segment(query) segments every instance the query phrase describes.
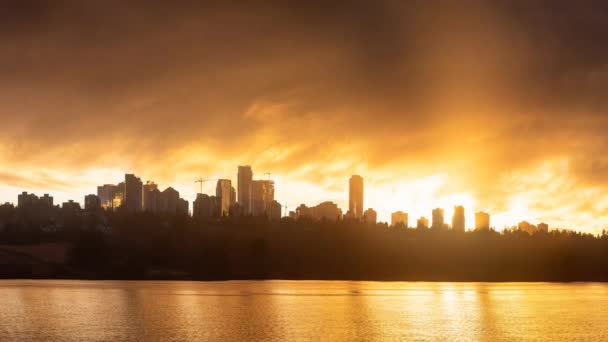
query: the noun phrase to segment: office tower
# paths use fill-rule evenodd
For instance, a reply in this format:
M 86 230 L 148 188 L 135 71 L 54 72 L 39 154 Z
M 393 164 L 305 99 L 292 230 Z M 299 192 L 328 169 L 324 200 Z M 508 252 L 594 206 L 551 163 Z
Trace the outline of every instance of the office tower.
M 85 210 L 92 211 L 96 210 L 101 208 L 101 203 L 99 197 L 93 194 L 90 194 L 85 196 L 84 200 Z
M 274 201 L 274 182 L 270 180 L 255 180 L 251 182 L 251 196 L 250 200 L 251 212 L 252 215 L 257 216 L 268 215 L 269 213 L 271 203 Z
M 160 193 L 160 211 L 164 213 L 175 214 L 178 212 L 179 198 L 179 192 L 171 187 L 169 187 Z
M 363 178 L 358 175 L 353 175 L 349 180 L 349 212 L 356 218 L 362 218 L 364 204 L 363 203 Z
M 231 204 L 232 190 L 231 181 L 227 179 L 218 179 L 216 187 L 216 196 L 219 202 L 219 208 L 220 216 L 228 216 Z
M 482 212 L 480 211 L 475 214 L 475 230 L 489 230 L 490 226 L 490 216 L 488 213 Z
M 158 185 L 153 182 L 147 181 L 145 185 L 143 185 L 143 204 L 142 202 L 143 211 L 155 213 L 159 211 L 160 207 L 160 196 L 161 192 L 158 189 Z
M 251 214 L 251 203 L 250 205 L 251 197 L 251 189 L 253 177 L 251 166 L 238 166 L 237 186 L 238 186 L 237 200 L 241 207 L 245 215 Z
M 416 229 L 428 229 L 429 227 L 428 219 L 424 217 L 420 217 L 417 221 Z
M 375 224 L 377 221 L 377 213 L 374 209 L 370 208 L 368 208 L 363 214 L 363 218 L 364 222 L 371 224 Z
M 463 232 L 465 231 L 465 214 L 464 207 L 462 206 L 455 206 L 452 221 L 452 228 L 454 231 Z
M 406 229 L 408 226 L 408 214 L 404 212 L 400 211 L 396 211 L 391 214 L 391 226 L 403 225 Z
M 436 208 L 432 210 L 432 221 L 431 228 L 434 229 L 443 229 L 445 225 L 444 220 L 444 210 L 440 208 Z
M 138 212 L 142 210 L 143 183 L 142 183 L 141 179 L 132 174 L 125 174 L 125 190 L 123 202 L 122 207 L 123 205 L 124 209 L 130 212 Z

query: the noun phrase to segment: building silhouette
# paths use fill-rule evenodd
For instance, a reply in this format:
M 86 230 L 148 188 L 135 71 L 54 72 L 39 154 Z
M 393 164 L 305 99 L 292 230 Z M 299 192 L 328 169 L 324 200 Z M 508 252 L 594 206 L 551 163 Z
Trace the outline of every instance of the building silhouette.
M 160 211 L 161 203 L 160 196 L 161 198 L 161 193 L 156 183 L 148 181 L 143 187 L 143 211 L 149 212 L 156 213 Z
M 490 228 L 490 216 L 488 213 L 480 211 L 480 212 L 475 213 L 475 230 L 489 230 Z
M 179 196 L 179 192 L 172 187 L 168 187 L 163 191 L 161 192 L 160 199 L 160 211 L 164 213 L 175 214 L 178 212 L 178 207 L 180 198 Z
M 432 221 L 431 228 L 434 229 L 441 229 L 445 228 L 444 217 L 444 210 L 441 208 L 436 208 L 432 210 Z
M 199 193 L 193 203 L 193 217 L 201 219 L 206 219 L 219 216 L 219 202 L 215 196 L 211 196 L 204 194 Z
M 367 208 L 363 214 L 363 218 L 364 222 L 371 224 L 376 224 L 377 220 L 377 212 L 372 208 Z
M 231 185 L 231 181 L 228 179 L 218 179 L 216 186 L 216 196 L 219 202 L 219 208 L 220 216 L 228 216 L 232 202 L 232 191 L 233 189 Z
M 402 211 L 396 211 L 391 214 L 391 226 L 404 226 L 406 229 L 408 226 L 408 214 Z
M 250 213 L 254 216 L 261 216 L 269 214 L 270 207 L 274 199 L 274 182 L 270 180 L 253 180 L 251 183 L 251 199 L 250 197 L 251 212 Z
M 97 210 L 101 208 L 101 202 L 98 196 L 94 194 L 90 194 L 85 196 L 84 200 L 84 204 L 85 210 L 89 211 L 93 211 Z
M 539 223 L 538 226 L 537 225 L 539 231 L 547 233 L 549 229 L 549 228 L 548 224 L 544 223 Z
M 101 207 L 105 209 L 110 209 L 114 208 L 113 203 L 117 186 L 113 184 L 106 184 L 97 187 L 97 195 L 99 198 L 101 203 Z
M 177 214 L 182 215 L 188 215 L 189 213 L 189 203 L 187 200 L 180 198 L 178 200 L 177 210 Z
M 251 166 L 238 166 L 237 185 L 237 200 L 241 207 L 244 215 L 249 215 L 252 213 L 251 202 L 251 190 L 253 178 L 253 174 Z
M 463 232 L 465 231 L 465 210 L 463 206 L 455 206 L 453 215 L 452 220 L 452 228 L 454 231 Z
M 282 208 L 281 204 L 277 201 L 275 200 L 274 199 L 270 205 L 269 212 L 269 219 L 272 221 L 278 221 L 281 219 L 282 215 Z
M 142 206 L 143 184 L 140 178 L 137 177 L 133 174 L 125 174 L 125 189 L 124 198 L 122 206 L 126 211 L 131 212 L 138 212 L 142 210 Z
M 417 221 L 416 228 L 419 229 L 428 229 L 429 227 L 429 223 L 427 218 L 425 217 L 420 217 Z
M 349 180 L 349 211 L 353 217 L 358 219 L 362 218 L 364 205 L 363 201 L 364 195 L 364 191 L 363 178 L 358 175 L 353 175 Z

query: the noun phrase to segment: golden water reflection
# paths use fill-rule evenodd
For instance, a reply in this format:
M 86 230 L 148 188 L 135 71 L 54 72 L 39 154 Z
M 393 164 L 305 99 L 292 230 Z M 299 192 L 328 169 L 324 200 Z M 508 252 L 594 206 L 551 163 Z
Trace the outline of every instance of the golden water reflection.
M 134 340 L 157 341 L 243 340 L 250 341 L 348 341 L 457 340 L 480 341 L 513 340 L 599 340 L 608 337 L 608 284 L 494 283 L 437 283 L 314 281 L 158 282 L 87 281 L 0 281 L 0 341 L 130 341 Z

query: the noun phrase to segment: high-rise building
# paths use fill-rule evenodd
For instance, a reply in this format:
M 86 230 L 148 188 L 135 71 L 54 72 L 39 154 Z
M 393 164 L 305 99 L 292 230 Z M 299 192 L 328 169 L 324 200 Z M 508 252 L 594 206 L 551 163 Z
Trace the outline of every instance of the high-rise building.
M 18 195 L 18 207 L 20 208 L 29 207 L 38 203 L 39 197 L 34 194 L 33 193 L 29 194 L 25 191 Z
M 189 203 L 187 200 L 180 198 L 178 199 L 177 214 L 184 215 L 188 215 L 189 211 Z
M 310 208 L 310 214 L 313 219 L 319 220 L 336 221 L 342 219 L 342 210 L 335 203 L 328 201 L 321 203 L 314 207 Z
M 539 223 L 537 226 L 539 231 L 547 233 L 549 229 L 549 228 L 548 224 L 544 223 Z
M 277 201 L 275 200 L 274 199 L 270 205 L 269 215 L 269 219 L 272 221 L 277 221 L 281 220 L 282 214 L 282 208 L 281 204 Z
M 202 218 L 206 218 L 217 217 L 219 214 L 219 205 L 218 201 L 215 196 L 210 196 L 206 194 L 201 194 L 199 193 L 193 203 L 193 217 L 201 219 Z
M 489 230 L 490 226 L 490 216 L 488 213 L 482 212 L 480 211 L 475 214 L 475 230 Z
M 465 211 L 463 206 L 455 206 L 452 221 L 452 228 L 454 231 L 463 232 L 465 231 Z
M 69 201 L 62 203 L 62 210 L 66 212 L 70 212 L 75 213 L 81 210 L 81 207 L 79 203 L 72 201 L 74 200 L 69 200 Z
M 228 216 L 231 204 L 232 190 L 231 181 L 227 179 L 218 179 L 216 187 L 216 196 L 219 201 L 220 206 L 219 210 L 220 212 L 220 216 Z
M 98 186 L 97 189 L 97 195 L 99 198 L 101 203 L 101 207 L 105 209 L 112 209 L 113 207 L 113 202 L 115 195 L 116 190 L 117 192 L 117 186 L 112 184 L 104 184 L 106 185 Z
M 370 208 L 368 208 L 363 214 L 363 218 L 364 222 L 371 224 L 375 224 L 377 221 L 377 213 L 374 209 Z
M 406 229 L 408 226 L 408 214 L 404 212 L 400 211 L 396 211 L 391 214 L 391 226 L 403 225 Z
M 143 187 L 143 211 L 157 213 L 160 209 L 160 197 L 161 193 L 156 183 L 148 181 Z
M 231 207 L 235 205 L 237 202 L 237 198 L 236 191 L 234 187 L 231 187 L 230 198 L 230 205 Z
M 253 174 L 251 166 L 239 166 L 238 169 L 237 182 L 238 190 L 237 196 L 237 200 L 240 205 L 242 209 L 243 213 L 247 215 L 252 213 L 251 202 L 251 190 L 253 178 Z
M 48 194 L 45 194 L 39 199 L 41 204 L 46 207 L 52 207 L 53 205 L 53 197 Z
M 171 187 L 169 187 L 160 193 L 160 211 L 166 213 L 172 214 L 176 214 L 178 212 L 179 198 L 179 192 Z
M 427 218 L 425 217 L 420 217 L 417 221 L 416 229 L 428 229 L 429 227 L 429 223 Z
M 132 174 L 125 174 L 125 190 L 123 204 L 124 209 L 130 212 L 137 212 L 142 210 L 143 184 L 141 179 Z
M 269 215 L 269 212 L 271 204 L 274 200 L 274 182 L 270 180 L 255 180 L 251 182 L 251 199 L 250 197 L 251 212 L 250 213 L 255 216 Z
M 98 196 L 93 194 L 90 194 L 85 196 L 84 200 L 85 210 L 89 211 L 93 211 L 101 208 L 101 204 L 100 200 Z
M 362 218 L 364 205 L 363 202 L 364 189 L 363 184 L 363 178 L 358 175 L 353 175 L 349 180 L 349 212 L 356 218 Z
M 444 210 L 441 208 L 436 208 L 432 210 L 432 221 L 431 228 L 434 229 L 442 229 L 445 227 L 444 218 Z

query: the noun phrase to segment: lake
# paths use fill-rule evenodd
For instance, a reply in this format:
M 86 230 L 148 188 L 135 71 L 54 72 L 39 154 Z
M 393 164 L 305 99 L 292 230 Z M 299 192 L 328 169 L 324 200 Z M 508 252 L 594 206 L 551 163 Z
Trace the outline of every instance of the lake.
M 131 281 L 3 280 L 0 284 L 0 341 L 402 341 L 406 340 L 487 341 L 514 340 L 608 340 L 608 285 L 595 283 L 446 283 L 327 281 L 231 281 L 227 282 Z

